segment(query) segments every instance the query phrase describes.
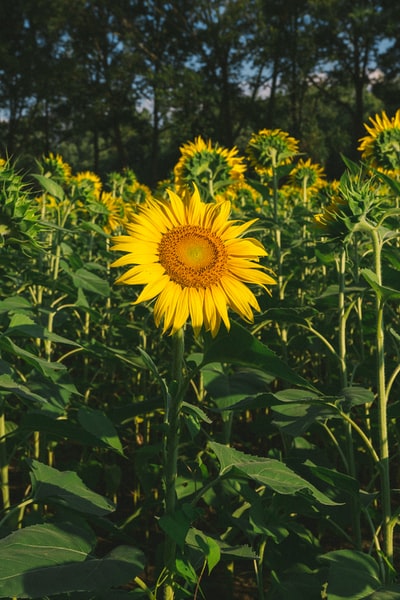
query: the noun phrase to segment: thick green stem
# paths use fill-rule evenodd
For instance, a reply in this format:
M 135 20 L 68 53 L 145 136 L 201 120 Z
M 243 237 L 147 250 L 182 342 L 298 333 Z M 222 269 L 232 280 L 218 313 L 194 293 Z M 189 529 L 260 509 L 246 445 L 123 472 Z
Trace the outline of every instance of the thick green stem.
M 2 407 L 0 417 L 0 467 L 1 485 L 1 489 L 3 504 L 3 509 L 7 511 L 10 507 L 9 480 L 9 467 L 6 446 L 6 428 L 5 415 Z
M 339 287 L 338 300 L 338 343 L 340 366 L 340 382 L 342 390 L 348 386 L 347 361 L 346 331 L 347 321 L 347 317 L 345 307 L 345 284 L 346 262 L 346 250 L 342 247 L 338 263 L 338 283 Z M 346 440 L 348 472 L 355 479 L 357 479 L 351 424 L 346 420 L 344 423 Z M 352 513 L 354 544 L 357 549 L 361 548 L 360 506 L 359 498 L 352 498 Z
M 175 512 L 176 504 L 176 485 L 179 443 L 180 429 L 180 415 L 183 398 L 183 369 L 184 347 L 184 333 L 182 328 L 173 335 L 172 376 L 172 383 L 171 388 L 174 388 L 174 392 L 170 395 L 166 409 L 165 420 L 166 429 L 164 441 L 164 475 L 165 497 L 165 515 L 171 515 Z M 167 579 L 164 586 L 164 600 L 172 600 L 174 597 L 173 576 L 174 577 L 176 554 L 176 542 L 167 534 L 165 539 L 164 550 L 164 564 L 167 570 Z
M 384 543 L 384 549 L 388 562 L 393 564 L 393 527 L 391 521 L 391 490 L 389 464 L 389 445 L 388 436 L 387 397 L 385 379 L 384 318 L 383 312 L 384 306 L 384 300 L 379 293 L 376 293 L 376 335 L 377 369 L 377 394 L 379 418 L 379 448 L 381 479 L 382 517 L 382 527 Z M 373 246 L 375 266 L 375 273 L 378 286 L 382 286 L 381 257 L 382 244 L 379 233 L 376 229 L 371 229 L 371 235 Z

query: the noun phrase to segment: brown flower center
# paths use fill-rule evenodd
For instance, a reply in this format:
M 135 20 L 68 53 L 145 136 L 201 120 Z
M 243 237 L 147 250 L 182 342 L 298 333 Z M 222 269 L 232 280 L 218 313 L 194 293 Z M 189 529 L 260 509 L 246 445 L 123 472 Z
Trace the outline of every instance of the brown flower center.
M 166 272 L 172 280 L 184 287 L 208 287 L 218 282 L 227 269 L 227 252 L 223 241 L 210 230 L 198 226 L 186 225 L 167 231 L 162 237 L 159 247 L 159 259 Z

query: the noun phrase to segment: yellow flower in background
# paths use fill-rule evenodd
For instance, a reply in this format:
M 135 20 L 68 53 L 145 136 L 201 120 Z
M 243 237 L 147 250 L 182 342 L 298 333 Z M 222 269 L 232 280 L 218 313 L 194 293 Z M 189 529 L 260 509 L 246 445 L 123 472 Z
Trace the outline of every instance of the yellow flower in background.
M 381 172 L 393 176 L 400 174 L 400 109 L 398 109 L 394 117 L 389 118 L 385 111 L 375 115 L 375 119 L 370 116 L 371 125 L 364 124 L 365 128 L 369 134 L 359 140 L 361 142 L 358 149 L 362 154 L 362 159 Z
M 199 135 L 193 142 L 189 141 L 180 147 L 181 156 L 174 168 L 175 185 L 177 194 L 192 193 L 195 185 L 200 189 L 203 198 L 209 201 L 213 201 L 216 194 L 220 193 L 226 186 L 231 185 L 234 181 L 242 179 L 246 167 L 243 158 L 239 157 L 237 148 L 227 149 L 217 144 L 213 144 L 211 140 L 205 141 Z
M 323 167 L 316 163 L 313 163 L 310 158 L 305 161 L 300 159 L 290 172 L 289 176 L 289 180 L 292 186 L 311 194 L 319 191 L 325 185 L 325 173 Z
M 169 191 L 169 201 L 149 200 L 126 226 L 128 234 L 114 238 L 114 250 L 127 253 L 113 262 L 114 267 L 134 265 L 117 279 L 118 284 L 145 285 L 135 304 L 156 299 L 154 307 L 154 317 L 157 327 L 163 322 L 163 332 L 175 333 L 190 319 L 196 336 L 203 326 L 215 336 L 218 332 L 222 320 L 226 328 L 230 328 L 228 309 L 232 310 L 249 323 L 253 321 L 253 309 L 259 311 L 260 307 L 255 296 L 247 284 L 260 285 L 270 294 L 268 286 L 274 285 L 275 281 L 258 262 L 260 257 L 266 255 L 266 251 L 256 239 L 241 237 L 256 220 L 241 224 L 229 219 L 231 207 L 229 202 L 215 203 L 205 203 L 201 201 L 199 191 L 195 188 L 194 193 L 183 201 L 175 192 Z
M 40 163 L 44 171 L 45 176 L 50 177 L 54 179 L 60 183 L 69 183 L 71 177 L 72 171 L 70 165 L 64 161 L 61 155 L 52 153 L 49 153 L 48 156 L 42 157 Z
M 95 198 L 99 198 L 102 190 L 102 183 L 100 177 L 94 173 L 90 171 L 83 172 L 79 172 L 73 177 L 73 181 L 84 194 L 89 196 L 93 195 Z
M 258 133 L 254 133 L 250 139 L 246 151 L 251 163 L 254 167 L 255 171 L 260 175 L 271 175 L 273 170 L 280 166 L 289 164 L 299 152 L 298 146 L 299 142 L 287 133 L 279 129 L 261 129 Z
M 100 196 L 99 203 L 105 207 L 105 215 L 106 221 L 103 227 L 104 231 L 109 234 L 110 234 L 122 229 L 124 221 L 127 217 L 124 203 L 121 197 L 116 197 L 110 192 L 105 192 L 103 191 Z

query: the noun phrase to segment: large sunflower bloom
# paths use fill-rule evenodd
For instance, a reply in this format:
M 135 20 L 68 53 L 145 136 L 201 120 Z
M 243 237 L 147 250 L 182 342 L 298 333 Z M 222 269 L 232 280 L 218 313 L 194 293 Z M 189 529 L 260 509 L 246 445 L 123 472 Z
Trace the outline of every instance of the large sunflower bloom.
M 230 212 L 230 202 L 208 203 L 201 202 L 199 193 L 196 187 L 193 195 L 184 201 L 174 192 L 168 191 L 169 201 L 149 200 L 125 227 L 129 235 L 116 236 L 113 249 L 127 253 L 113 262 L 114 267 L 134 265 L 117 279 L 117 283 L 145 286 L 134 304 L 156 299 L 154 307 L 154 317 L 157 327 L 163 322 L 163 332 L 175 333 L 190 319 L 196 336 L 203 326 L 215 337 L 222 321 L 228 330 L 230 326 L 228 311 L 229 307 L 247 322 L 253 322 L 253 309 L 260 310 L 256 297 L 246 284 L 257 284 L 269 292 L 268 286 L 275 284 L 275 280 L 258 263 L 259 256 L 266 256 L 266 251 L 256 239 L 240 237 L 253 225 L 254 220 L 243 224 L 228 220 Z
M 362 152 L 362 159 L 369 163 L 373 167 L 379 171 L 392 176 L 400 174 L 400 109 L 398 109 L 394 117 L 389 118 L 384 110 L 381 115 L 376 114 L 374 119 L 370 117 L 370 121 L 372 125 L 363 124 L 369 135 L 360 139 L 360 145 L 358 150 Z

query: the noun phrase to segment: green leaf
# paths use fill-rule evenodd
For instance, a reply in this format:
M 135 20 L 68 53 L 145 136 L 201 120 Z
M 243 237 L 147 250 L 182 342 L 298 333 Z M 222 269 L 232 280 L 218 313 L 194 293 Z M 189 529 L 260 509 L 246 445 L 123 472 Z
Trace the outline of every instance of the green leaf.
M 365 598 L 365 600 L 400 600 L 400 584 L 394 584 L 393 585 L 385 586 L 376 590 L 372 594 Z
M 182 413 L 189 415 L 190 415 L 196 418 L 200 421 L 210 424 L 212 423 L 212 421 L 203 410 L 199 407 L 184 401 L 183 403 L 182 401 Z
M 78 530 L 70 525 L 36 525 L 16 532 L 0 541 L 0 593 L 2 597 L 35 598 L 77 591 L 105 591 L 114 586 L 126 584 L 142 571 L 144 567 L 143 555 L 139 550 L 126 546 L 119 546 L 103 558 L 99 559 L 89 557 L 93 544 L 92 534 L 82 530 Z
M 78 268 L 75 272 L 71 271 L 70 274 L 72 278 L 74 284 L 76 288 L 80 288 L 84 290 L 94 292 L 104 297 L 108 297 L 110 294 L 110 287 L 106 279 L 99 276 L 94 273 L 83 267 L 82 268 Z
M 27 300 L 21 296 L 11 296 L 0 301 L 0 313 L 14 312 L 14 311 L 18 312 L 22 311 L 30 313 L 32 312 L 32 307 L 28 300 Z
M 361 274 L 379 298 L 385 301 L 395 299 L 400 299 L 400 290 L 396 290 L 382 285 L 378 283 L 376 272 L 366 268 L 361 270 Z
M 78 420 L 82 427 L 96 438 L 100 439 L 103 443 L 111 448 L 121 455 L 124 456 L 122 445 L 116 430 L 113 424 L 107 416 L 102 411 L 90 408 L 86 406 L 80 406 L 78 413 Z
M 208 570 L 209 574 L 210 574 L 214 567 L 219 563 L 221 556 L 221 551 L 219 546 L 217 542 L 212 538 L 208 536 L 204 535 L 198 539 L 199 546 L 201 547 L 203 551 L 207 561 Z
M 0 338 L 0 349 L 2 349 L 9 353 L 19 357 L 46 376 L 51 376 L 51 373 L 56 370 L 65 370 L 66 368 L 63 364 L 56 362 L 49 362 L 22 348 L 13 342 L 9 337 L 4 336 Z
M 342 389 L 343 396 L 345 401 L 349 407 L 361 405 L 374 402 L 375 397 L 373 392 L 367 389 L 360 386 L 350 386 Z
M 221 555 L 228 557 L 246 560 L 253 560 L 257 558 L 257 555 L 251 547 L 247 545 L 242 545 L 232 546 L 223 541 L 210 536 L 206 536 L 208 540 L 211 538 L 220 548 Z M 199 545 L 199 539 L 205 537 L 205 534 L 199 530 L 193 527 L 192 526 L 189 530 L 185 540 L 187 545 L 191 548 L 198 550 L 202 552 L 202 549 Z
M 281 430 L 287 434 L 294 437 L 304 434 L 315 423 L 334 417 L 338 417 L 338 413 L 336 409 L 326 405 L 322 402 L 316 403 L 298 403 L 292 402 L 288 404 L 276 405 L 272 406 L 273 414 L 273 423 Z
M 236 322 L 232 322 L 230 331 L 228 332 L 221 329 L 216 338 L 212 339 L 208 336 L 206 339 L 204 356 L 202 366 L 214 362 L 226 362 L 232 364 L 258 368 L 270 375 L 296 385 L 304 386 L 310 389 L 315 389 L 312 385 L 293 371 L 271 350 L 254 336 L 246 329 Z
M 76 346 L 80 346 L 76 342 L 64 337 L 48 331 L 46 328 L 36 323 L 28 316 L 24 313 L 15 313 L 11 318 L 8 329 L 5 333 L 8 335 L 22 335 L 51 341 L 57 343 L 61 343 Z
M 338 505 L 314 486 L 298 475 L 283 463 L 275 459 L 263 458 L 243 453 L 237 450 L 215 442 L 209 442 L 209 446 L 215 453 L 220 464 L 220 476 L 230 475 L 232 470 L 237 473 L 242 477 L 256 481 L 270 488 L 280 494 L 289 495 L 293 495 L 299 492 L 309 492 L 313 498 L 322 504 L 329 505 Z
M 31 478 L 34 502 L 39 502 L 48 503 L 52 501 L 65 505 L 74 510 L 84 513 L 99 516 L 107 514 L 114 511 L 115 507 L 112 502 L 88 488 L 82 481 L 74 471 L 66 471 L 62 472 L 52 467 L 43 464 L 36 460 L 27 461 L 31 468 Z
M 161 528 L 183 549 L 186 537 L 192 521 L 199 517 L 199 510 L 190 504 L 185 503 L 171 514 L 164 514 L 158 521 Z
M 19 530 L 0 540 L 0 592 L 1 598 L 15 596 L 28 598 L 34 596 L 29 596 L 29 585 L 26 580 L 27 573 L 30 573 L 32 578 L 40 578 L 41 571 L 47 567 L 59 565 L 67 562 L 76 564 L 85 560 L 95 544 L 94 534 L 88 530 L 82 530 L 70 524 L 58 524 L 57 526 L 48 524 L 30 526 Z
M 375 560 L 369 555 L 355 550 L 338 550 L 327 553 L 320 557 L 324 562 L 329 562 L 328 586 L 327 588 L 329 600 L 358 600 L 365 599 L 373 592 L 381 586 L 379 575 L 379 567 Z
M 32 391 L 25 385 L 21 383 L 17 382 L 8 374 L 2 374 L 0 377 L 0 390 L 4 391 L 4 392 L 17 395 L 21 398 L 29 400 L 35 402 L 46 403 L 48 402 L 47 398 L 36 393 Z
M 64 199 L 65 194 L 63 188 L 57 183 L 53 180 L 45 176 L 37 174 L 33 174 L 33 176 L 41 185 L 46 192 L 53 196 L 57 199 L 61 201 Z

